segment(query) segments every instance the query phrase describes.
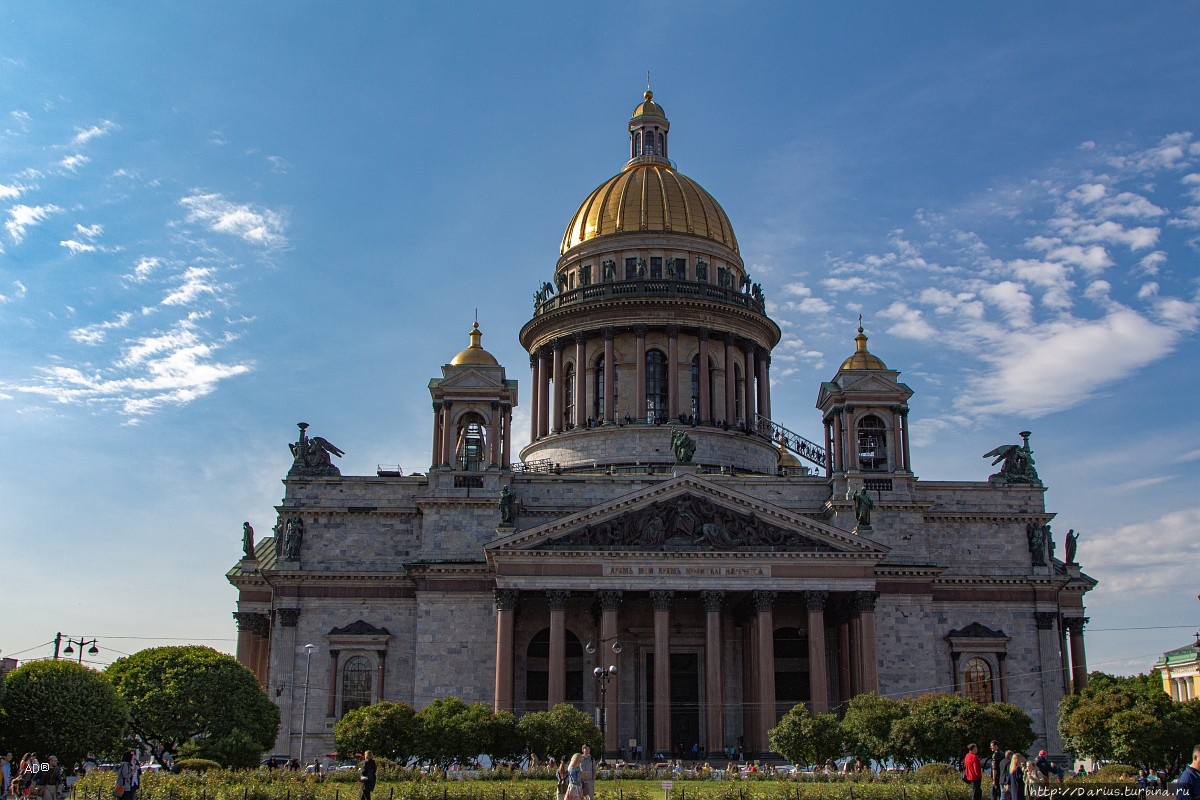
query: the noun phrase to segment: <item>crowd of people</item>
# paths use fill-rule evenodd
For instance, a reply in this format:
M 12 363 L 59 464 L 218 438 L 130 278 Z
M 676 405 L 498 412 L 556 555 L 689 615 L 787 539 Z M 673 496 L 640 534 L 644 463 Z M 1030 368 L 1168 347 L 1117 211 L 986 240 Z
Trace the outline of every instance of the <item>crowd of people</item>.
M 5 752 L 0 759 L 0 798 L 10 797 L 19 800 L 38 797 L 42 800 L 56 800 L 65 796 L 68 786 L 73 780 L 83 776 L 98 766 L 95 757 L 91 755 L 68 771 L 60 765 L 56 756 L 50 755 L 43 762 L 37 753 L 25 753 L 19 762 L 14 763 L 12 752 Z M 122 800 L 135 800 L 137 790 L 140 784 L 141 768 L 136 752 L 131 750 L 124 753 L 117 767 L 114 794 Z

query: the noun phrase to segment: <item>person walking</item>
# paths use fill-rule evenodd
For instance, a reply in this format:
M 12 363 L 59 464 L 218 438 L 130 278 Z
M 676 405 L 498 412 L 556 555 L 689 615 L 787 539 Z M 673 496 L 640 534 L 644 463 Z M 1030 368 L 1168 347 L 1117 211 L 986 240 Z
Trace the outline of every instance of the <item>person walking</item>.
M 1200 743 L 1193 748 L 1193 756 L 1191 764 L 1184 768 L 1177 782 L 1175 795 L 1178 800 L 1200 800 Z
M 7 797 L 13 777 L 12 766 L 12 762 L 13 756 L 11 751 L 6 751 L 0 759 L 0 774 L 3 782 L 0 786 L 0 800 Z
M 590 746 L 585 744 L 582 748 L 580 764 L 581 772 L 581 782 L 583 795 L 586 800 L 593 800 L 595 791 L 595 763 L 591 755 Z
M 982 776 L 981 763 L 978 754 L 978 746 L 974 743 L 970 743 L 964 759 L 964 780 L 971 786 L 972 800 L 982 800 L 981 784 Z
M 556 800 L 565 800 L 568 792 L 569 782 L 567 763 L 567 759 L 559 759 L 555 772 L 557 783 L 557 787 Z M 553 756 L 549 756 L 550 763 L 553 764 L 554 760 Z
M 115 794 L 122 800 L 135 800 L 137 785 L 135 781 L 135 769 L 132 764 L 135 753 L 131 750 L 124 753 L 118 767 L 114 790 Z
M 575 753 L 571 758 L 567 768 L 568 782 L 568 786 L 566 796 L 566 800 L 582 800 L 583 796 L 582 773 L 581 765 L 582 753 Z
M 371 794 L 376 786 L 377 774 L 377 765 L 370 750 L 364 751 L 364 761 L 360 771 L 360 785 L 361 789 L 360 800 L 370 800 Z
M 991 800 L 1001 800 L 1002 794 L 1002 780 L 1003 774 L 1007 766 L 1007 761 L 1004 757 L 1004 754 L 996 740 L 992 740 L 990 744 L 991 752 L 990 770 L 991 776 Z

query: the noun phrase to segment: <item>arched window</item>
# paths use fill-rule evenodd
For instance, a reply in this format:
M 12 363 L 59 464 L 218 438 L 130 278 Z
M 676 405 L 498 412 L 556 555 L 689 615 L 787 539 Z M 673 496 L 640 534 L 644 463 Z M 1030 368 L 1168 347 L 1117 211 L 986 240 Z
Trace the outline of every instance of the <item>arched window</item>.
M 992 672 L 990 664 L 982 658 L 975 657 L 967 660 L 963 668 L 963 676 L 964 694 L 970 698 L 984 704 L 992 702 L 994 698 Z
M 604 403 L 604 386 L 606 370 L 605 358 L 601 355 L 596 362 L 594 373 L 593 400 L 594 418 L 599 422 L 603 420 L 605 412 Z M 613 390 L 614 412 L 619 406 L 618 382 L 619 372 L 614 371 L 613 380 Z
M 356 708 L 371 705 L 373 699 L 372 694 L 373 672 L 369 660 L 364 656 L 352 656 L 345 662 L 342 672 L 342 698 L 341 711 L 342 715 Z
M 701 422 L 700 407 L 700 379 L 699 354 L 692 357 L 691 368 L 691 415 L 697 422 Z M 716 369 L 714 362 L 710 356 L 709 363 L 709 386 L 708 386 L 710 406 L 715 408 L 714 377 Z
M 663 134 L 661 132 L 657 134 L 657 154 L 661 156 L 665 155 L 665 151 Z
M 563 426 L 565 431 L 574 427 L 576 423 L 575 412 L 576 400 L 575 396 L 576 380 L 576 373 L 574 363 L 566 365 L 564 372 L 564 399 Z
M 641 133 L 636 131 L 633 135 L 633 144 L 632 157 L 638 157 L 641 153 Z
M 666 356 L 660 350 L 654 349 L 646 352 L 646 408 L 648 421 L 660 420 L 665 421 L 668 413 L 668 377 L 667 372 L 668 366 Z
M 858 462 L 862 470 L 886 470 L 888 462 L 886 447 L 886 431 L 883 421 L 875 415 L 867 415 L 858 421 L 857 429 L 858 447 Z

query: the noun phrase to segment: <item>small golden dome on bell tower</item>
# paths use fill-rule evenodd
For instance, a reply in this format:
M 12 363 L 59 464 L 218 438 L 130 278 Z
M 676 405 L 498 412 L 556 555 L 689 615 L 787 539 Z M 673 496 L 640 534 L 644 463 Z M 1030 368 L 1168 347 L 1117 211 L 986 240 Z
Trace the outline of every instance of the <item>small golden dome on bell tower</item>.
M 450 364 L 456 366 L 499 366 L 498 362 L 492 354 L 482 348 L 481 343 L 482 334 L 476 320 L 469 335 L 470 341 L 468 348 L 460 352 L 451 360 Z
M 845 360 L 841 366 L 840 370 L 871 370 L 875 369 L 886 370 L 886 366 L 882 360 L 868 351 L 866 345 L 869 338 L 865 336 L 862 324 L 861 314 L 859 320 L 858 334 L 855 338 L 856 346 L 856 352 Z

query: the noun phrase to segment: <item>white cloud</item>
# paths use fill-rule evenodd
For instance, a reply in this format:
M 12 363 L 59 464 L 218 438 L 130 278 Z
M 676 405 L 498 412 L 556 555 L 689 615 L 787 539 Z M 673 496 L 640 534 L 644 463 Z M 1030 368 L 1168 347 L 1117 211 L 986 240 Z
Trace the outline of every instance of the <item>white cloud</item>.
M 14 281 L 15 291 L 8 295 L 0 294 L 0 304 L 7 303 L 17 300 L 23 299 L 26 295 L 26 286 L 19 281 Z
M 891 334 L 917 340 L 928 340 L 937 335 L 937 330 L 924 319 L 922 311 L 911 307 L 901 302 L 893 302 L 890 306 L 879 313 L 880 318 L 896 320 L 895 324 L 886 330 Z
M 111 132 L 120 128 L 110 120 L 102 120 L 99 126 L 93 125 L 86 129 L 77 129 L 77 135 L 72 139 L 72 143 L 77 146 L 85 143 L 94 138 L 106 135 Z
M 131 312 L 120 312 L 115 320 L 98 323 L 92 325 L 74 329 L 68 332 L 69 337 L 78 342 L 91 345 L 96 345 L 104 342 L 108 331 L 127 327 L 132 317 Z
M 8 185 L 0 184 L 0 200 L 16 199 L 26 188 L 18 184 Z
M 285 174 L 291 169 L 291 164 L 284 158 L 277 156 L 267 156 L 266 159 L 273 172 L 280 174 Z
M 1047 253 L 1047 258 L 1064 262 L 1071 265 L 1079 267 L 1089 272 L 1098 272 L 1110 267 L 1114 264 L 1105 248 L 1099 245 L 1094 245 L 1085 248 L 1078 245 L 1068 245 L 1053 249 Z
M 90 240 L 94 240 L 100 236 L 103 232 L 103 226 L 99 223 L 88 226 L 84 226 L 80 224 L 75 224 L 75 229 L 79 235 Z
M 1194 566 L 1200 559 L 1200 506 L 1167 513 L 1157 518 L 1108 530 L 1081 533 L 1079 543 L 1080 553 L 1085 553 L 1088 573 L 1102 576 L 1105 592 L 1119 593 L 1122 597 L 1153 592 L 1167 594 L 1177 593 L 1181 596 L 1195 596 Z M 1153 581 L 1146 581 L 1146 575 L 1154 575 Z M 1146 542 L 1154 542 L 1154 547 L 1147 547 Z
M 88 243 L 84 243 L 74 240 L 62 240 L 59 244 L 71 251 L 72 254 L 77 254 L 85 252 L 92 252 L 98 250 L 95 245 Z
M 203 295 L 217 296 L 223 287 L 210 280 L 215 274 L 215 269 L 203 267 L 189 267 L 182 275 L 182 284 L 162 299 L 161 304 L 165 306 L 188 305 Z
M 214 193 L 192 195 L 181 199 L 179 203 L 188 209 L 187 221 L 201 223 L 213 231 L 235 236 L 249 243 L 269 248 L 276 248 L 286 245 L 284 216 L 269 209 L 257 210 L 249 205 L 230 202 L 221 195 Z
M 76 171 L 78 167 L 85 165 L 91 160 L 83 154 L 75 154 L 64 158 L 59 162 L 59 166 L 71 171 Z
M 1157 250 L 1143 257 L 1136 265 L 1139 270 L 1147 275 L 1157 275 L 1161 266 L 1167 261 L 1167 254 L 1163 251 Z
M 1003 281 L 994 285 L 985 286 L 980 293 L 983 298 L 1001 311 L 1004 316 L 1014 325 L 1021 326 L 1028 325 L 1032 318 L 1032 297 L 1026 292 L 1023 284 L 1011 281 Z
M 826 289 L 833 292 L 847 292 L 873 289 L 875 285 L 861 277 L 853 276 L 848 278 L 826 278 L 822 282 Z
M 38 206 L 16 205 L 9 209 L 10 219 L 6 222 L 5 226 L 14 242 L 19 244 L 24 240 L 27 228 L 38 225 L 52 214 L 62 212 L 60 207 L 52 205 Z
M 124 277 L 135 282 L 140 283 L 146 281 L 159 266 L 159 259 L 154 257 L 141 257 L 134 266 L 133 273 Z

